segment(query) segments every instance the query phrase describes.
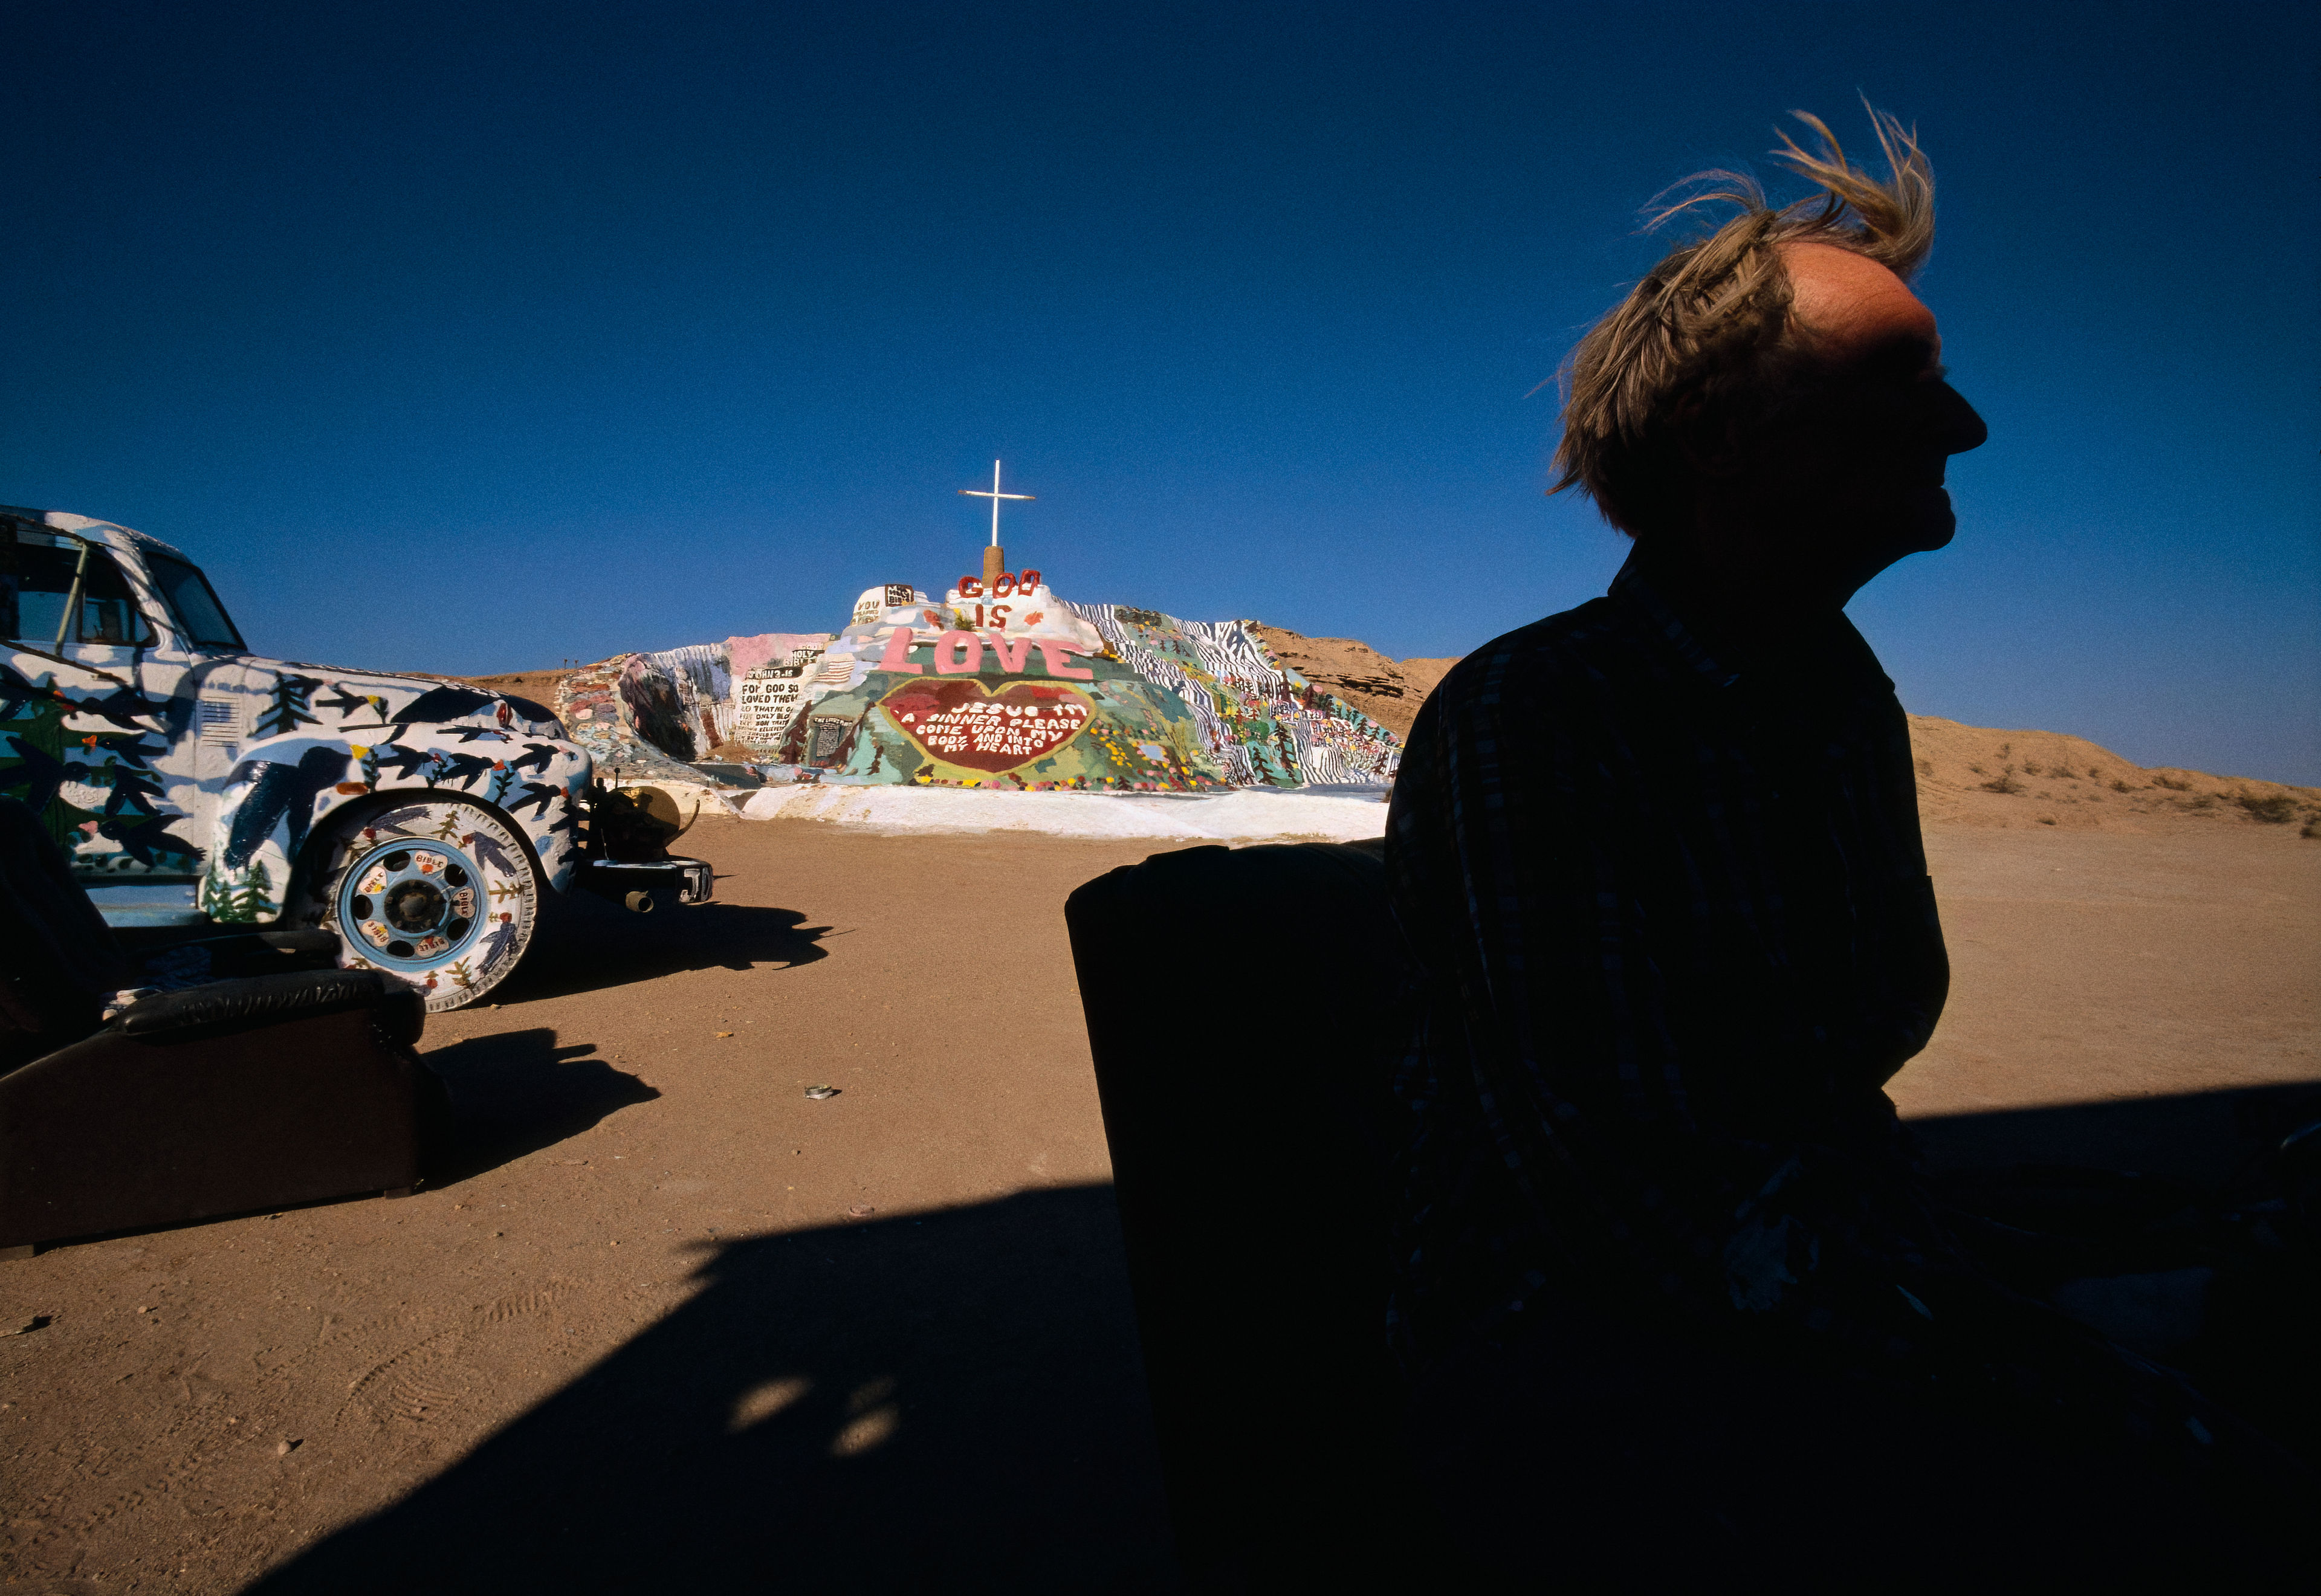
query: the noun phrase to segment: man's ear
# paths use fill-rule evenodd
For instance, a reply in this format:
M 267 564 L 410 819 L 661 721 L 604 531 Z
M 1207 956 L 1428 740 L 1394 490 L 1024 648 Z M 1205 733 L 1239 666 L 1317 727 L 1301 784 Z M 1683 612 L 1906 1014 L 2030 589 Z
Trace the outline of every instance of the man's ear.
M 1670 413 L 1670 433 L 1687 467 L 1700 477 L 1727 480 L 1742 474 L 1745 458 L 1739 429 L 1730 415 L 1714 414 L 1704 395 L 1696 390 L 1682 396 Z

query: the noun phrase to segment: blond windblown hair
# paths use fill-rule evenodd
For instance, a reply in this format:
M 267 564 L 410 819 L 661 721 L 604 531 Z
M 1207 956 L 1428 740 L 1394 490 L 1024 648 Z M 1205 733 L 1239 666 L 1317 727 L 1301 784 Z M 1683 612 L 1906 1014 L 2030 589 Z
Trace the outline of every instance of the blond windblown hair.
M 1819 141 L 1811 151 L 1783 132 L 1773 158 L 1816 185 L 1817 195 L 1776 209 L 1753 177 L 1724 169 L 1699 174 L 1666 193 L 1646 222 L 1648 231 L 1724 204 L 1738 213 L 1711 232 L 1673 249 L 1575 346 L 1561 373 L 1565 397 L 1553 493 L 1578 485 L 1613 525 L 1636 538 L 1682 522 L 1690 501 L 1690 472 L 1682 433 L 1689 417 L 1709 416 L 1743 432 L 1771 417 L 1798 385 L 1806 343 L 1791 320 L 1792 288 L 1780 245 L 1822 243 L 1858 253 L 1907 279 L 1929 255 L 1934 232 L 1934 179 L 1914 132 L 1865 103 L 1889 173 L 1883 181 L 1851 163 L 1826 123 L 1805 112 L 1793 113 Z

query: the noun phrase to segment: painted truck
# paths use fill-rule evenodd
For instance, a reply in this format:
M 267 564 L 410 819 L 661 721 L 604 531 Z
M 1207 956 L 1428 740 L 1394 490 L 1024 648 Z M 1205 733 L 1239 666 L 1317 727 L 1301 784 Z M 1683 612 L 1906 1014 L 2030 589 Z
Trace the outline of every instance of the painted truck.
M 343 966 L 377 968 L 423 990 L 431 1010 L 461 1008 L 505 982 L 532 942 L 543 892 L 587 887 L 646 909 L 656 894 L 699 902 L 711 892 L 707 866 L 667 857 L 594 783 L 592 759 L 540 704 L 460 684 L 271 659 L 251 654 L 207 578 L 184 554 L 146 533 L 72 514 L 0 507 L 0 791 L 35 809 L 96 902 L 179 901 L 187 920 L 326 929 L 337 936 Z

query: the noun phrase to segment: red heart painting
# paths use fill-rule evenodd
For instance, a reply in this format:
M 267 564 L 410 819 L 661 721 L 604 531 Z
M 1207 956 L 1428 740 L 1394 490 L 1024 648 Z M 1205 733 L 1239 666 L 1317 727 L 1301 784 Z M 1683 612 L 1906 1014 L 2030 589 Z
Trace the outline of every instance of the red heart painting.
M 994 774 L 1043 758 L 1066 745 L 1087 725 L 1094 712 L 1088 699 L 1071 688 L 1056 684 L 1015 682 L 996 695 L 988 693 L 979 679 L 970 677 L 906 682 L 889 692 L 880 702 L 888 717 L 924 752 L 942 762 Z

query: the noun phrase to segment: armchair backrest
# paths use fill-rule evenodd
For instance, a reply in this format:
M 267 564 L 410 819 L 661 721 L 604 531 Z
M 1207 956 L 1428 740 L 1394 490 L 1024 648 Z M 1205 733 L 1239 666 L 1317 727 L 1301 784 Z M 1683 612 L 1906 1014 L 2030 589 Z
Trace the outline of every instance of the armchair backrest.
M 1399 1386 L 1385 1342 L 1384 1123 L 1390 1055 L 1401 1039 L 1399 945 L 1385 901 L 1381 845 L 1310 844 L 1171 851 L 1083 884 L 1066 905 L 1180 1555 L 1197 1582 L 1269 1587 L 1285 1576 L 1306 1589 L 1333 1570 L 1365 1583 L 1397 1556 L 1411 1511 L 1398 1437 Z

